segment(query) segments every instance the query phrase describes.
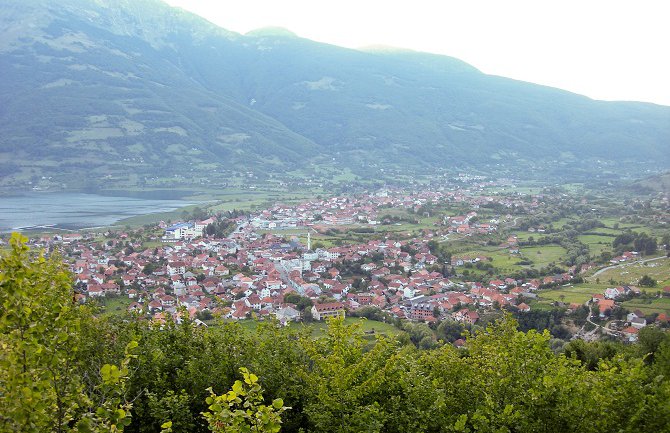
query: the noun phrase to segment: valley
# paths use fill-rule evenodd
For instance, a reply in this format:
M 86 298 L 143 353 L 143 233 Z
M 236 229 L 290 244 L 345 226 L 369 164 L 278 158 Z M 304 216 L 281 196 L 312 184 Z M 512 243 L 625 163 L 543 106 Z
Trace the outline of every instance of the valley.
M 146 0 L 1 0 L 0 27 L 0 432 L 53 433 L 435 433 L 476 432 L 600 433 L 667 432 L 670 419 L 670 113 L 664 41 L 669 39 L 663 6 L 648 2 L 504 2 L 340 2 L 330 5 L 311 2 Z M 280 27 L 244 28 L 276 20 L 315 40 Z M 368 36 L 413 49 L 369 44 Z
M 405 322 L 426 322 L 435 333 L 440 322 L 461 322 L 475 330 L 507 311 L 517 316 L 559 314 L 561 319 L 550 328 L 556 337 L 569 341 L 570 329 L 582 319 L 572 316 L 581 306 L 617 287 L 622 292 L 599 319 L 605 323 L 610 316 L 622 317 L 634 310 L 644 312 L 650 323 L 670 313 L 664 297 L 670 285 L 670 260 L 666 257 L 668 241 L 667 195 L 633 199 L 615 189 L 591 189 L 584 185 L 543 187 L 464 173 L 453 178 L 443 177 L 406 189 L 392 187 L 370 190 L 359 184 L 348 193 L 292 194 L 276 190 L 227 192 L 215 199 L 165 214 L 151 214 L 122 221 L 118 227 L 61 234 L 57 232 L 31 234 L 33 246 L 61 250 L 75 273 L 80 299 L 103 303 L 120 315 L 132 310 L 152 320 L 177 319 L 182 307 L 212 326 L 219 320 L 275 320 L 286 307 L 294 311 L 292 320 L 312 322 L 313 309 L 322 304 L 334 305 L 346 316 L 354 315 L 396 324 L 401 333 Z M 478 318 L 463 322 L 462 311 L 471 311 Z M 190 197 L 215 198 L 213 193 L 198 193 Z

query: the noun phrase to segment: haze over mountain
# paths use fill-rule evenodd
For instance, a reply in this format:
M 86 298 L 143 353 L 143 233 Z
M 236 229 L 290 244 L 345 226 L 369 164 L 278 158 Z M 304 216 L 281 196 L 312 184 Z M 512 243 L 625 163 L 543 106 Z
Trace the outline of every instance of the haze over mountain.
M 332 173 L 347 168 L 360 177 L 376 177 L 406 169 L 420 173 L 448 167 L 554 172 L 570 169 L 597 171 L 603 167 L 666 168 L 670 165 L 670 108 L 647 103 L 595 101 L 569 92 L 484 74 L 456 58 L 394 49 L 352 50 L 303 39 L 283 29 L 265 29 L 242 35 L 224 30 L 201 18 L 155 0 L 6 0 L 0 10 L 0 175 L 0 187 L 23 187 L 43 176 L 51 176 L 71 188 L 81 181 L 160 185 L 160 179 L 177 177 L 190 183 L 225 178 L 250 171 L 258 175 L 297 176 Z

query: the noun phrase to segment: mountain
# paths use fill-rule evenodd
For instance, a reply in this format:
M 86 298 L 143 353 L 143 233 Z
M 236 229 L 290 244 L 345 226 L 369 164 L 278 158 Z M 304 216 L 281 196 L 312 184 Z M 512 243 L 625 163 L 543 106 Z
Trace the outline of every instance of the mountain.
M 303 39 L 284 29 L 269 28 L 242 35 L 219 28 L 202 18 L 154 0 L 5 0 L 0 11 L 0 168 L 0 187 L 20 188 L 45 182 L 72 187 L 78 185 L 169 186 L 181 183 L 221 184 L 237 178 L 300 177 L 327 179 L 344 170 L 363 178 L 394 176 L 406 170 L 424 174 L 446 168 L 466 168 L 545 176 L 571 171 L 589 173 L 639 168 L 666 169 L 670 164 L 670 107 L 634 102 L 604 102 L 552 88 L 484 74 L 468 64 L 451 57 L 394 49 L 352 50 Z

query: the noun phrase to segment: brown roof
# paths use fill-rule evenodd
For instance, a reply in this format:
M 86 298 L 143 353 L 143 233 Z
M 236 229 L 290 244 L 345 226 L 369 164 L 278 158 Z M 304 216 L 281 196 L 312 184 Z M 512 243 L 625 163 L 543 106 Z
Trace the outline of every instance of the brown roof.
M 340 310 L 344 308 L 344 304 L 342 303 L 336 302 L 334 303 L 330 303 L 316 304 L 315 306 L 317 310 L 317 311 L 321 312 L 322 311 L 333 311 Z

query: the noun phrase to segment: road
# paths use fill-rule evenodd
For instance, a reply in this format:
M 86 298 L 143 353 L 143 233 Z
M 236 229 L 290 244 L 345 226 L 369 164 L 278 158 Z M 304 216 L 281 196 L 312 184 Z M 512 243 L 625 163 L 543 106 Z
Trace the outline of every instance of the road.
M 603 326 L 596 323 L 591 320 L 591 304 L 592 300 L 588 300 L 585 304 L 589 309 L 589 313 L 587 317 L 587 321 L 577 333 L 575 333 L 572 339 L 580 338 L 586 341 L 591 341 L 596 339 L 595 333 L 599 327 L 601 329 L 606 333 L 613 336 L 617 337 L 621 335 L 618 331 L 616 331 L 609 329 L 609 321 Z M 593 330 L 586 332 L 584 330 L 586 323 L 590 323 L 594 326 Z

